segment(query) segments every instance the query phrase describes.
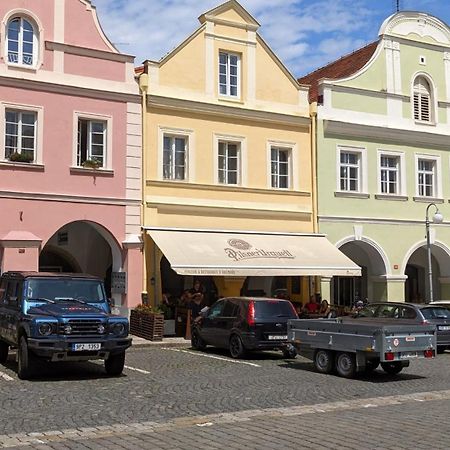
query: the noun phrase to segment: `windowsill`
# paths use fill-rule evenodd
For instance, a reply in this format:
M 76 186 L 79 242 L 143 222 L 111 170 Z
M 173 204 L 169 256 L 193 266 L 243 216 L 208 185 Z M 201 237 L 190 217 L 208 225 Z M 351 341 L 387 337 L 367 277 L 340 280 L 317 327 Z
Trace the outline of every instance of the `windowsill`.
M 218 100 L 220 101 L 227 102 L 231 103 L 244 105 L 244 103 L 240 97 L 223 96 L 219 95 Z
M 8 63 L 6 63 L 6 66 L 10 69 L 18 70 L 28 72 L 37 72 L 37 70 L 38 70 L 36 66 L 30 66 L 18 64 Z
M 436 126 L 437 124 L 436 122 L 432 121 L 426 121 L 418 120 L 414 120 L 414 123 L 418 125 L 432 126 Z
M 375 194 L 375 199 L 380 200 L 400 201 L 406 201 L 410 198 L 407 196 L 400 195 L 394 194 Z
M 0 161 L 0 167 L 5 168 L 21 169 L 26 170 L 44 171 L 44 166 L 43 164 L 33 163 L 15 162 L 4 160 L 5 161 Z
M 428 203 L 443 203 L 446 201 L 442 198 L 428 197 L 416 197 L 417 196 L 413 197 L 413 199 L 415 202 Z
M 339 191 L 335 191 L 334 194 L 335 197 L 347 198 L 351 198 L 364 199 L 370 198 L 370 194 L 366 193 L 355 192 Z
M 110 177 L 114 176 L 114 170 L 102 168 L 93 169 L 95 168 L 88 168 L 73 166 L 71 167 L 70 168 L 70 173 L 73 174 L 86 175 L 99 176 Z

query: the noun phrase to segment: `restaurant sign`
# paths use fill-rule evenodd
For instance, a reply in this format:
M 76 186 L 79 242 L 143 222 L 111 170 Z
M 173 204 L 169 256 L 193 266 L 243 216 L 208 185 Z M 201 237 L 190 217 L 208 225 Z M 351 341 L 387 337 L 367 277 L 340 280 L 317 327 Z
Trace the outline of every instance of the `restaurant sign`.
M 224 250 L 227 256 L 235 261 L 238 261 L 254 259 L 295 259 L 295 256 L 293 255 L 286 249 L 270 250 L 259 248 L 255 248 L 249 243 L 241 239 L 230 239 L 228 242 L 229 247 L 225 248 Z

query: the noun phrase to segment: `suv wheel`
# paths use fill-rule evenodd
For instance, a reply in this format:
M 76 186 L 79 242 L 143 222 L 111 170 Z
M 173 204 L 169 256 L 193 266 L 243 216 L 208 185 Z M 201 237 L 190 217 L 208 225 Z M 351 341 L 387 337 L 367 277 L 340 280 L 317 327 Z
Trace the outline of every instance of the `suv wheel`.
M 242 341 L 240 337 L 236 335 L 232 335 L 230 339 L 229 346 L 229 350 L 232 357 L 237 359 L 243 357 L 245 353 L 245 349 L 242 343 Z
M 206 344 L 204 340 L 202 339 L 197 330 L 195 330 L 192 332 L 191 341 L 191 345 L 194 349 L 202 351 L 206 349 Z
M 106 373 L 110 376 L 119 376 L 123 371 L 123 370 L 125 363 L 125 352 L 122 352 L 117 354 L 111 355 L 105 360 L 105 367 Z
M 7 361 L 9 348 L 8 344 L 2 341 L 0 341 L 0 363 L 3 364 Z
M 31 378 L 33 373 L 34 367 L 34 358 L 32 354 L 28 348 L 27 340 L 25 336 L 21 336 L 19 341 L 18 352 L 18 377 L 23 380 Z

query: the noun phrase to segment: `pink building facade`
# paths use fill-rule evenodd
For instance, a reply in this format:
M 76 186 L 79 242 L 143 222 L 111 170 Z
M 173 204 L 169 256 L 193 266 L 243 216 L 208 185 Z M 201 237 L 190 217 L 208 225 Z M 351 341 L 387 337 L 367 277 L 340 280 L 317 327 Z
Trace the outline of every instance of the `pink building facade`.
M 134 58 L 118 52 L 102 31 L 94 7 L 89 0 L 7 0 L 0 3 L 0 270 L 36 270 L 92 273 L 105 279 L 108 292 L 123 314 L 140 302 L 142 283 L 142 260 L 140 217 L 142 192 L 141 159 L 141 103 L 138 86 L 134 77 Z

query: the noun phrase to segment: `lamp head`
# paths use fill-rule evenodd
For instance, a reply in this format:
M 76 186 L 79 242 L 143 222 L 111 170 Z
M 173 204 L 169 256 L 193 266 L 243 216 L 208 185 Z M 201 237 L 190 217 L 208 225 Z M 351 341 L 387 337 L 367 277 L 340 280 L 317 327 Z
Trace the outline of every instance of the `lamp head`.
M 443 222 L 444 218 L 442 214 L 437 210 L 433 217 L 433 223 L 439 224 Z

